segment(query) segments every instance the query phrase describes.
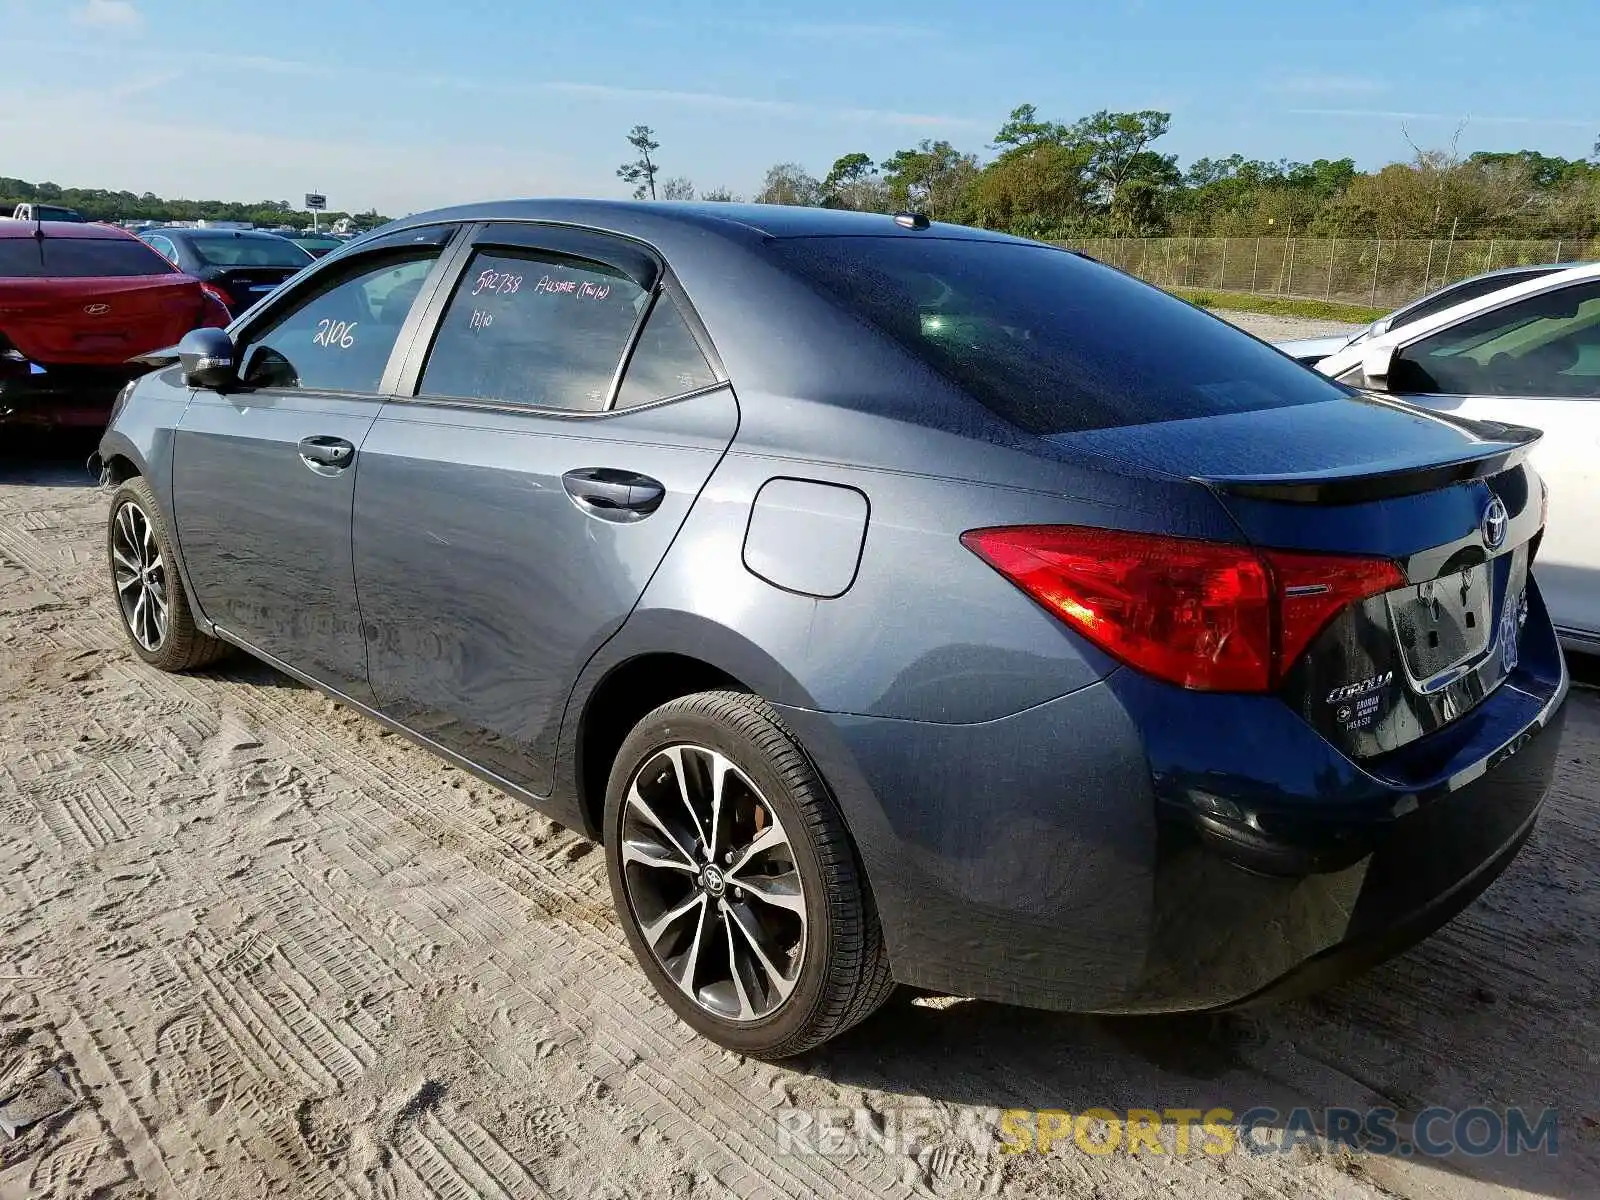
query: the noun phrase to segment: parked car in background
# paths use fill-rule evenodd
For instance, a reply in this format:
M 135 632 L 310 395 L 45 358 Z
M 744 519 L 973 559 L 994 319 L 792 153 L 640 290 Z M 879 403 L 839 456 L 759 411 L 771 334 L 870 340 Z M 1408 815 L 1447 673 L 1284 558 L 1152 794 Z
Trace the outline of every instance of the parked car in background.
M 328 236 L 295 235 L 288 239 L 315 258 L 320 258 L 345 244 L 346 239 Z
M 1460 280 L 1414 301 L 1379 319 L 1356 333 L 1280 342 L 1278 348 L 1308 366 L 1313 366 L 1329 355 L 1456 305 L 1528 280 L 1542 277 L 1581 264 L 1541 264 L 1503 268 Z
M 1545 433 L 1531 459 L 1549 488 L 1550 516 L 1538 552 L 1540 585 L 1552 616 L 1569 648 L 1600 651 L 1600 504 L 1600 263 L 1557 271 L 1429 315 L 1330 356 L 1317 365 L 1320 373 L 1455 417 L 1538 428 Z
M 61 206 L 33 203 L 19 203 L 14 209 L 11 217 L 16 220 L 29 221 L 48 221 L 68 223 L 87 223 L 88 219 L 76 210 Z
M 903 216 L 764 206 L 555 201 L 490 204 L 409 216 L 311 268 L 227 330 L 198 330 L 130 390 L 103 441 L 111 595 L 134 654 L 163 670 L 193 668 L 239 646 L 351 704 L 605 844 L 617 915 L 644 972 L 675 1013 L 722 1046 L 771 1058 L 801 1052 L 864 1019 L 900 981 L 965 996 L 1094 1013 L 1205 1009 L 1324 985 L 1426 935 L 1495 879 L 1527 838 L 1553 774 L 1568 676 L 1531 567 L 1543 519 L 1530 430 L 1424 414 L 1320 378 L 1232 327 L 1123 273 L 1040 243 Z
M 265 232 L 236 230 L 163 228 L 148 230 L 139 236 L 182 270 L 215 289 L 232 313 L 241 313 L 313 261 L 313 256 L 290 240 Z
M 93 224 L 0 222 L 0 422 L 60 426 L 103 425 L 118 391 L 147 366 L 129 364 L 130 357 L 170 346 L 195 327 L 226 325 L 230 316 L 220 301 L 205 292 L 199 280 L 185 274 L 132 235 L 112 227 Z

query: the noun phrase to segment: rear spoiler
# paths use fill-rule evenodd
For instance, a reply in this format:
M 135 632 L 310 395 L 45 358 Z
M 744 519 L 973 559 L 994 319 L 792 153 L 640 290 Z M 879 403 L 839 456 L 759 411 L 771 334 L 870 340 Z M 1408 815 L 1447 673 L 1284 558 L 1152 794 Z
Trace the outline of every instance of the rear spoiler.
M 1416 494 L 1498 474 L 1523 463 L 1543 434 L 1537 429 L 1499 423 L 1449 418 L 1451 424 L 1468 428 L 1485 442 L 1480 451 L 1456 460 L 1399 464 L 1361 475 L 1340 471 L 1270 475 L 1192 476 L 1194 481 L 1222 493 L 1257 499 L 1306 504 L 1352 504 Z

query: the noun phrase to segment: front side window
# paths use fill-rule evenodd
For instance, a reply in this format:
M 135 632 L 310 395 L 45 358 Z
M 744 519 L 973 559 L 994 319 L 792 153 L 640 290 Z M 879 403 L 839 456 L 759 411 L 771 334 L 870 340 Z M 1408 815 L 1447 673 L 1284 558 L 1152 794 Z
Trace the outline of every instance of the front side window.
M 178 259 L 178 254 L 176 248 L 172 242 L 166 238 L 158 236 L 152 236 L 146 239 L 148 244 L 171 262 L 176 263 Z
M 650 295 L 620 272 L 599 263 L 546 252 L 498 249 L 477 251 L 448 303 L 421 378 L 420 396 L 462 398 L 569 411 L 597 411 L 605 407 L 613 378 Z
M 432 251 L 382 256 L 378 262 L 360 260 L 307 295 L 299 290 L 284 298 L 286 307 L 267 313 L 268 324 L 250 332 L 243 355 L 246 386 L 375 393 L 406 316 L 418 296 L 437 254 Z
M 0 278 L 86 278 L 141 277 L 173 274 L 175 267 L 149 246 L 135 238 L 83 238 L 48 236 L 44 238 L 24 237 L 0 238 Z
M 1576 285 L 1530 297 L 1441 330 L 1400 351 L 1391 369 L 1388 386 L 1397 392 L 1457 395 L 1526 395 L 1600 399 L 1600 282 Z

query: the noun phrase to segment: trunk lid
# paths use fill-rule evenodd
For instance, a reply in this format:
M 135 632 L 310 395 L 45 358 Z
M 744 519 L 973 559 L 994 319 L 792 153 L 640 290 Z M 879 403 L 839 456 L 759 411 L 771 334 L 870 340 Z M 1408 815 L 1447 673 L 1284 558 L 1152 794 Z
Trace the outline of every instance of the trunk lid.
M 1389 559 L 1402 568 L 1406 585 L 1347 606 L 1314 638 L 1289 671 L 1280 693 L 1328 740 L 1355 757 L 1365 758 L 1398 748 L 1447 726 L 1477 706 L 1516 669 L 1522 630 L 1529 611 L 1529 575 L 1543 522 L 1544 485 L 1525 462 L 1538 431 L 1441 416 L 1382 398 L 1365 398 L 1061 435 L 1056 440 L 1169 476 L 1186 477 L 1212 492 L 1251 545 Z
M 205 319 L 205 305 L 198 280 L 179 274 L 128 277 L 0 280 L 0 334 L 27 358 L 43 365 L 112 365 L 157 348 L 173 344 Z
M 208 275 L 208 281 L 227 297 L 231 310 L 236 314 L 242 312 L 273 291 L 301 269 L 292 267 L 238 267 L 218 269 L 214 275 Z

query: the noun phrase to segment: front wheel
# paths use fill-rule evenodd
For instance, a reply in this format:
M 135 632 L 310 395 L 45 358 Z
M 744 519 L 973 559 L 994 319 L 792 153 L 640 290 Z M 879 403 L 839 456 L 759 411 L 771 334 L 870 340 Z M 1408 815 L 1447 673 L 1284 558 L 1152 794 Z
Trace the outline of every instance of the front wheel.
M 730 1050 L 764 1059 L 792 1056 L 830 1039 L 876 1010 L 893 988 L 877 916 L 854 847 L 834 802 L 803 749 L 769 706 L 756 697 L 734 692 L 707 692 L 672 701 L 648 714 L 625 740 L 611 772 L 606 800 L 605 831 L 613 899 L 632 949 L 660 995 L 696 1031 Z
M 228 645 L 201 632 L 195 623 L 171 551 L 171 541 L 148 483 L 137 475 L 121 484 L 113 495 L 107 532 L 107 548 L 114 598 L 133 651 L 146 662 L 166 671 L 180 671 L 205 665 L 227 654 Z

